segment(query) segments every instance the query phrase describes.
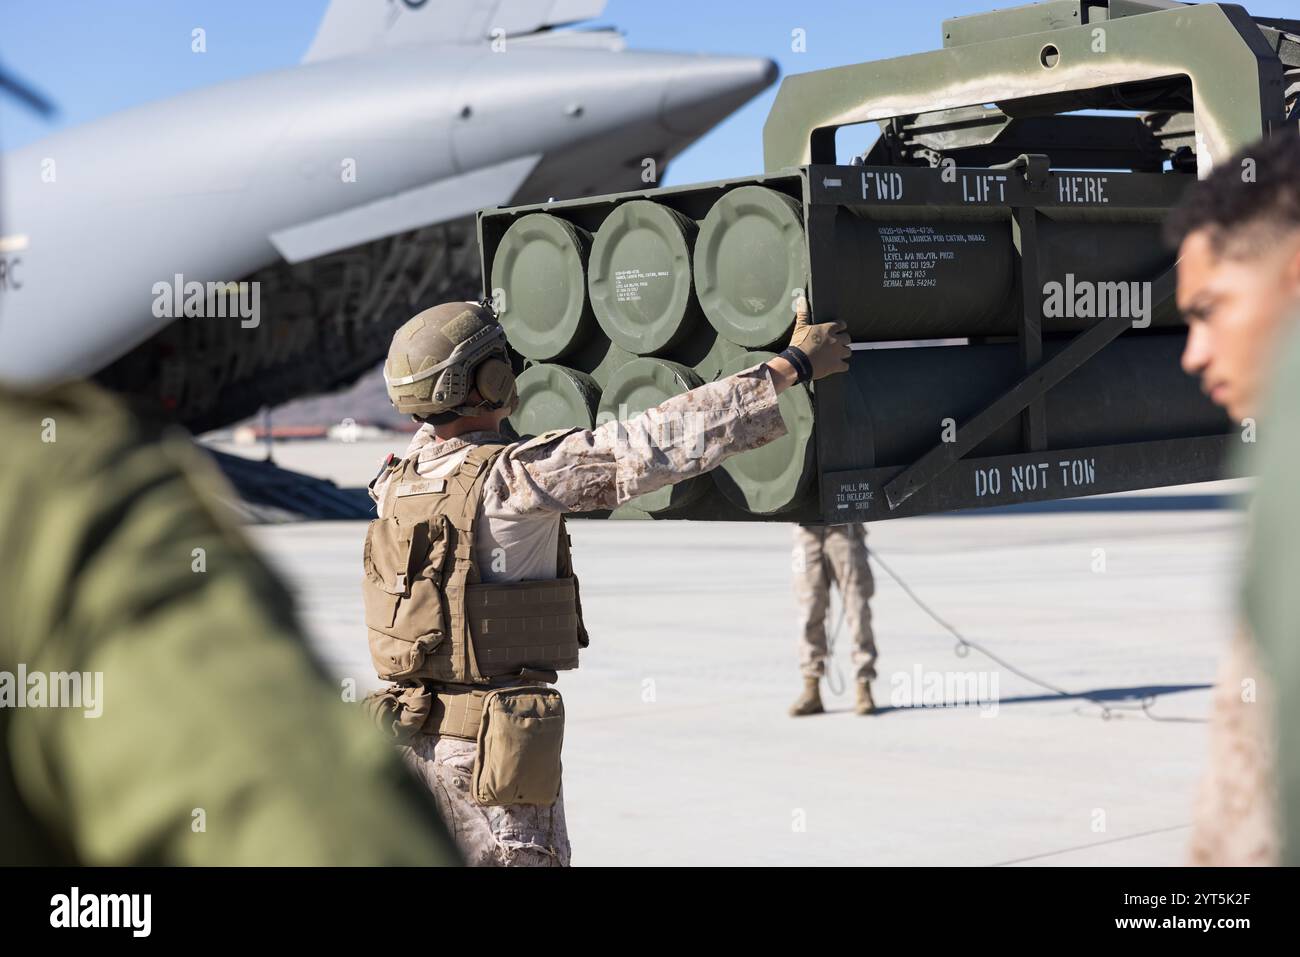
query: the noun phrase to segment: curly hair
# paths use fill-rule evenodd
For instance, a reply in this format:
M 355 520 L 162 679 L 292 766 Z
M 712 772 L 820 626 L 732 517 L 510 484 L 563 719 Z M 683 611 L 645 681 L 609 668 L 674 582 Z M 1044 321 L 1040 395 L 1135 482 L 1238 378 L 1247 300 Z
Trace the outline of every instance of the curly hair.
M 1290 126 L 1238 152 L 1230 159 L 1215 167 L 1210 176 L 1190 187 L 1179 206 L 1174 209 L 1166 220 L 1164 231 L 1166 241 L 1175 248 L 1191 233 L 1205 229 L 1216 254 L 1235 257 L 1255 255 L 1282 235 L 1300 230 L 1300 131 Z

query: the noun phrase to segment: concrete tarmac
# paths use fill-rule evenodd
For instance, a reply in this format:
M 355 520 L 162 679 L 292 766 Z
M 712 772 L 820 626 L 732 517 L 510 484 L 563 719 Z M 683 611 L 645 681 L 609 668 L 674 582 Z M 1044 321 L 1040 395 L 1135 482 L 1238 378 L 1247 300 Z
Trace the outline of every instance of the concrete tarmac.
M 1214 496 L 1241 486 L 1222 484 L 1095 499 L 1013 512 L 960 513 L 873 524 L 867 542 L 936 614 L 1016 667 L 1071 694 L 1056 695 L 975 652 L 960 658 L 954 638 L 877 566 L 874 617 L 880 656 L 875 691 L 881 714 L 854 716 L 846 635 L 836 641 L 836 668 L 847 689 L 824 695 L 829 714 L 792 720 L 785 711 L 799 690 L 788 525 L 572 521 L 573 552 L 592 641 L 579 670 L 560 676 L 566 701 L 565 794 L 575 864 L 887 864 L 1176 865 L 1185 861 L 1194 792 L 1204 765 L 1209 688 L 1221 650 L 1233 631 L 1233 574 L 1243 515 Z M 366 689 L 377 684 L 368 662 L 358 581 L 365 523 L 307 523 L 252 528 L 252 534 L 295 588 L 316 647 L 332 672 Z M 314 455 L 301 445 L 289 466 L 350 481 L 360 449 L 321 444 Z

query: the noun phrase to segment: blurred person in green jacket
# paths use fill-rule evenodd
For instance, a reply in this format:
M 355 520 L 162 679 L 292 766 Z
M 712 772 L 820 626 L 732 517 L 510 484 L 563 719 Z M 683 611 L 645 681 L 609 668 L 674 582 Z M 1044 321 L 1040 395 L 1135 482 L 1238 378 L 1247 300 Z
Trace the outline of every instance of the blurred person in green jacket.
M 146 425 L 103 390 L 87 383 L 60 383 L 19 391 L 0 381 L 0 864 L 454 864 L 460 862 L 431 800 L 354 705 L 350 705 L 308 652 L 288 594 L 216 502 L 226 487 L 213 466 L 184 433 Z M 42 98 L 0 73 L 0 88 L 38 105 Z
M 35 395 L 0 389 L 0 863 L 173 864 L 443 864 L 459 862 L 432 803 L 360 712 L 325 675 L 305 645 L 288 593 L 215 503 L 223 480 L 185 435 L 145 426 L 96 386 L 69 383 Z

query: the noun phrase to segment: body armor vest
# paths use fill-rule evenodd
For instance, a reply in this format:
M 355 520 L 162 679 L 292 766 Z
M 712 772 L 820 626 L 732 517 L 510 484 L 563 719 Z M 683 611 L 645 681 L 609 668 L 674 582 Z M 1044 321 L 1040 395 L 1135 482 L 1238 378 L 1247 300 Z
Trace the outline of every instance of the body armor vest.
M 589 643 L 581 616 L 577 579 L 572 572 L 567 531 L 561 516 L 556 579 L 507 583 L 482 583 L 474 548 L 475 526 L 485 480 L 504 445 L 472 446 L 457 470 L 444 478 L 424 478 L 417 473 L 418 454 L 396 464 L 384 493 L 385 517 L 371 521 L 365 543 L 363 593 L 371 659 L 381 679 L 407 683 L 420 680 L 459 685 L 487 685 L 502 677 L 577 668 L 579 648 Z

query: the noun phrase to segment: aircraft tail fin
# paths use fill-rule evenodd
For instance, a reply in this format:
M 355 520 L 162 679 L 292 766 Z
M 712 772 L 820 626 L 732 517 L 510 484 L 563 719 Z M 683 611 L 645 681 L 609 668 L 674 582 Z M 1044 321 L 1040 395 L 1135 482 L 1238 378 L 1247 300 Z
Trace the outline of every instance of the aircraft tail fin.
M 475 44 L 489 41 L 495 36 L 519 36 L 596 17 L 604 10 L 607 0 L 332 0 L 303 62 L 310 62 L 360 54 L 376 49 L 417 44 Z

